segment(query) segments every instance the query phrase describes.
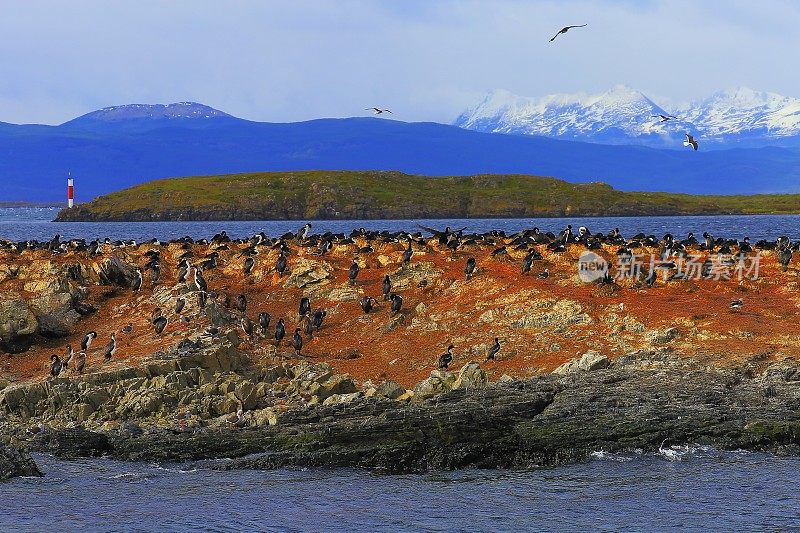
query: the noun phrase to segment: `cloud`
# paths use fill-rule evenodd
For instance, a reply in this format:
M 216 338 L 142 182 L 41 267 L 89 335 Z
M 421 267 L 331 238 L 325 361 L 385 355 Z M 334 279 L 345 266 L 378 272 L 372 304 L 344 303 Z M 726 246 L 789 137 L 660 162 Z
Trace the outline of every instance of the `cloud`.
M 800 5 L 787 1 L 600 1 L 444 0 L 433 2 L 287 0 L 214 2 L 208 1 L 31 1 L 0 8 L 0 121 L 57 123 L 100 107 L 135 102 L 200 101 L 236 115 L 257 120 L 282 121 L 362 114 L 364 106 L 392 107 L 399 119 L 449 121 L 488 90 L 502 87 L 522 95 L 604 90 L 619 83 L 676 100 L 688 100 L 720 89 L 742 85 L 800 97 L 800 80 L 793 71 L 792 55 L 800 46 Z M 553 44 L 546 42 L 561 25 L 586 23 L 590 26 L 562 36 Z

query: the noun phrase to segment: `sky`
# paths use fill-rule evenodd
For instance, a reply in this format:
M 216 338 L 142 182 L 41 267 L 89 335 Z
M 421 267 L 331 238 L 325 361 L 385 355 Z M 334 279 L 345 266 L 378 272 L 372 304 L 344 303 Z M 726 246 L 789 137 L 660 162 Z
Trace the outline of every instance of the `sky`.
M 785 0 L 736 1 L 658 0 L 539 1 L 533 0 L 295 0 L 223 1 L 6 0 L 0 4 L 0 122 L 57 124 L 102 107 L 132 103 L 200 102 L 245 119 L 280 122 L 367 114 L 365 106 L 390 107 L 398 120 L 450 122 L 463 110 L 477 103 L 490 89 L 501 88 L 527 97 L 556 93 L 600 92 L 625 83 L 666 105 L 707 96 L 716 91 L 741 86 L 800 98 L 795 56 L 800 48 L 800 2 Z M 548 39 L 564 25 L 589 23 L 549 44 Z

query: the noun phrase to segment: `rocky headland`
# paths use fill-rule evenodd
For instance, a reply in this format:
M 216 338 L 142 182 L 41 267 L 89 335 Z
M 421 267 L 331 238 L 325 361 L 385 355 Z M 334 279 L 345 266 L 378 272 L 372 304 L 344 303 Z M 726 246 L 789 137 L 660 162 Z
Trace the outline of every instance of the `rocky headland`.
M 692 443 L 794 454 L 800 452 L 800 386 L 797 269 L 779 265 L 777 251 L 766 246 L 757 279 L 680 279 L 663 276 L 645 285 L 639 279 L 583 283 L 576 267 L 584 242 L 561 247 L 532 242 L 518 247 L 519 235 L 460 236 L 457 246 L 437 237 L 411 236 L 412 258 L 404 261 L 409 244 L 405 235 L 357 233 L 351 236 L 286 236 L 270 239 L 118 243 L 5 243 L 0 252 L 0 344 L 3 350 L 0 385 L 0 474 L 34 475 L 26 449 L 67 457 L 107 455 L 128 460 L 207 461 L 214 468 L 274 468 L 284 466 L 359 466 L 394 472 L 474 467 L 523 468 L 581 460 L 594 451 L 652 450 L 675 444 Z M 85 334 L 98 332 L 81 373 L 74 360 L 51 376 L 52 354 L 64 359 L 66 344 L 78 352 Z M 297 308 L 304 296 L 314 311 L 325 310 L 320 326 L 308 329 Z M 397 313 L 381 295 L 386 275 L 404 303 Z M 199 287 L 191 267 L 182 281 L 181 258 L 201 268 L 207 287 Z M 606 241 L 591 248 L 611 261 L 620 245 Z M 520 271 L 523 258 L 535 249 L 541 256 L 527 274 Z M 286 338 L 276 344 L 273 332 L 278 318 L 286 320 Z M 451 343 L 455 346 L 448 368 L 439 368 L 439 357 Z M 168 321 L 159 334 L 152 320 L 156 307 Z M 304 342 L 299 354 L 290 344 L 296 325 Z M 494 360 L 485 357 L 497 336 L 503 345 Z M 360 304 L 364 296 L 375 297 L 375 308 L 366 314 Z M 282 248 L 288 264 L 283 275 L 275 271 Z M 271 325 L 261 331 L 259 313 L 270 313 Z M 465 280 L 465 262 L 474 257 L 475 272 Z M 657 253 L 659 245 L 640 244 L 640 252 Z M 105 359 L 112 332 L 116 337 L 115 351 Z M 352 283 L 349 274 L 354 257 L 359 268 Z M 254 323 L 252 333 L 245 331 L 243 317 Z M 733 299 L 742 300 L 742 308 L 730 309 Z

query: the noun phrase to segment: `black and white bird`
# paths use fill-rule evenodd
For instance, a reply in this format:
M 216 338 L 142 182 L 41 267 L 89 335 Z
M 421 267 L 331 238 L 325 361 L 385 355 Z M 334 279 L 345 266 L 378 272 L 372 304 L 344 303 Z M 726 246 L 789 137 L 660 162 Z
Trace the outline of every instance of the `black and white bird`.
M 292 345 L 295 351 L 296 355 L 300 356 L 303 345 L 303 340 L 301 334 L 300 335 L 301 329 L 296 327 L 292 340 Z
M 546 268 L 536 276 L 538 277 L 536 278 L 543 279 L 547 279 L 549 276 L 549 270 L 550 269 Z
M 298 231 L 297 236 L 299 240 L 306 240 L 308 237 L 310 233 L 312 226 L 310 223 L 307 223 Z
M 66 346 L 66 352 L 65 356 L 62 360 L 64 370 L 68 370 L 69 368 L 69 364 L 72 360 L 74 357 L 74 351 L 71 345 Z
M 466 262 L 465 269 L 464 269 L 466 280 L 470 280 L 474 274 L 476 269 L 476 261 L 474 257 L 469 257 Z
M 404 252 L 402 258 L 402 263 L 407 264 L 409 263 L 412 257 L 414 252 L 412 246 L 411 239 L 410 241 L 409 239 L 407 248 Z
M 75 369 L 78 374 L 82 374 L 85 367 L 86 361 L 86 355 L 85 351 L 82 351 L 77 354 Z
M 168 323 L 168 317 L 162 315 L 153 320 L 153 324 L 155 329 L 155 333 L 159 335 L 163 333 Z
M 490 347 L 488 351 L 486 360 L 495 360 L 497 355 L 501 348 L 501 341 L 496 336 L 494 344 Z
M 175 308 L 175 312 L 176 314 L 180 314 L 184 308 L 186 304 L 186 301 L 184 297 L 179 297 L 176 301 Z
M 553 42 L 558 36 L 562 34 L 566 34 L 570 29 L 584 27 L 588 25 L 589 24 L 583 24 L 581 25 L 572 25 L 565 27 L 564 27 L 555 34 L 550 40 L 550 42 Z
M 104 354 L 104 360 L 109 361 L 114 355 L 117 349 L 116 332 L 111 333 L 111 339 L 109 343 L 106 347 Z
M 97 336 L 97 333 L 94 331 L 89 331 L 84 337 L 81 343 L 81 351 L 88 351 L 90 348 L 93 341 Z
M 391 303 L 391 310 L 392 314 L 397 314 L 400 310 L 402 306 L 403 300 L 401 296 L 393 292 L 390 297 Z
M 369 314 L 375 307 L 376 301 L 373 297 L 369 296 L 364 296 L 361 300 L 360 304 L 362 309 L 365 314 Z
M 392 110 L 386 109 L 382 109 L 375 107 L 368 107 L 370 108 L 365 108 L 365 110 L 372 110 L 375 115 L 379 115 L 386 112 L 393 114 Z
M 287 269 L 287 259 L 282 250 L 276 261 L 276 270 L 281 278 Z
M 447 369 L 449 365 L 453 359 L 452 351 L 454 347 L 453 345 L 449 345 L 446 352 L 439 356 L 438 363 L 438 369 Z
M 357 277 L 360 271 L 360 267 L 358 263 L 357 259 L 353 259 L 353 261 L 349 269 L 348 276 L 350 285 L 354 285 Z
M 310 298 L 306 297 L 301 298 L 298 310 L 299 317 L 302 318 L 311 313 L 311 307 Z
M 735 299 L 730 303 L 729 308 L 733 311 L 737 311 L 741 309 L 743 307 L 744 303 L 742 299 Z
M 51 358 L 50 371 L 50 375 L 53 377 L 58 377 L 61 372 L 63 368 L 63 365 L 61 360 L 57 354 L 52 354 L 50 360 Z
M 136 269 L 134 276 L 134 279 L 131 286 L 134 293 L 137 293 L 141 288 L 143 282 L 143 278 L 142 273 L 140 269 Z
M 202 271 L 198 267 L 194 267 L 194 282 L 197 287 L 200 291 L 207 292 L 208 288 L 207 282 L 203 276 Z
M 247 317 L 243 316 L 240 322 L 241 327 L 244 333 L 251 339 L 253 338 L 254 329 L 254 325 L 252 321 Z
M 327 311 L 323 309 L 317 309 L 313 314 L 310 321 L 311 325 L 314 329 L 318 331 L 322 326 L 324 319 L 327 315 Z
M 122 332 L 126 334 L 129 334 L 133 332 L 133 327 L 131 323 L 130 323 L 123 327 Z
M 246 276 L 252 273 L 253 269 L 255 265 L 255 259 L 252 257 L 247 257 L 245 260 L 243 268 L 244 273 Z
M 239 294 L 236 299 L 236 308 L 239 312 L 243 313 L 246 311 L 247 307 L 247 299 L 245 295 L 243 294 Z
M 382 285 L 383 301 L 388 300 L 391 292 L 392 284 L 389 275 L 385 275 Z
M 696 139 L 691 135 L 687 133 L 685 134 L 686 138 L 683 143 L 683 145 L 687 147 L 691 146 L 695 151 L 697 151 L 699 147 L 699 145 Z

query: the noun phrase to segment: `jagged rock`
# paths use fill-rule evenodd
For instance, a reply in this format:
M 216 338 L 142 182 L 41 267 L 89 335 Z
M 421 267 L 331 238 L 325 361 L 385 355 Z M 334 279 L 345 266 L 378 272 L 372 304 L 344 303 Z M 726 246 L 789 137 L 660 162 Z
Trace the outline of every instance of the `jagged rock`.
M 553 373 L 562 375 L 577 371 L 591 371 L 606 368 L 610 365 L 610 361 L 608 357 L 596 351 L 588 351 L 579 359 L 573 359 L 563 364 L 554 370 Z
M 126 287 L 130 286 L 135 276 L 136 267 L 124 262 L 116 255 L 100 263 L 98 274 L 101 281 L 105 284 Z
M 13 293 L 0 296 L 0 347 L 8 351 L 15 352 L 24 350 L 24 346 L 18 344 L 20 338 L 32 335 L 38 332 L 39 325 L 34 313 L 23 298 L 19 294 Z
M 405 393 L 406 389 L 395 381 L 389 380 L 384 380 L 375 390 L 375 395 L 391 399 L 396 399 Z
M 104 455 L 112 451 L 111 443 L 105 434 L 89 431 L 82 428 L 68 428 L 60 430 L 46 430 L 37 434 L 30 444 L 32 450 L 45 453 L 49 453 L 60 458 L 96 457 Z
M 80 319 L 82 315 L 73 308 L 74 296 L 69 292 L 56 292 L 42 295 L 30 300 L 30 305 L 37 318 L 39 326 L 39 333 L 46 336 L 62 337 L 67 335 Z
M 478 388 L 485 387 L 488 383 L 488 377 L 485 370 L 481 369 L 479 363 L 475 362 L 469 362 L 460 369 L 458 376 L 453 385 L 453 389 L 468 388 Z
M 679 337 L 680 333 L 678 329 L 674 327 L 661 330 L 655 330 L 649 333 L 647 337 L 651 344 L 656 345 L 661 345 L 666 344 L 670 342 Z
M 333 395 L 344 395 L 357 392 L 357 388 L 354 381 L 349 375 L 343 374 L 336 374 L 321 384 L 320 388 L 317 394 L 321 401 Z
M 313 285 L 318 285 L 323 283 L 327 283 L 331 276 L 333 269 L 331 265 L 323 261 L 317 261 L 301 258 L 296 261 L 292 266 L 291 271 L 284 285 L 286 287 L 293 287 L 304 288 Z
M 414 400 L 424 400 L 452 390 L 456 379 L 454 375 L 450 372 L 439 370 L 435 370 L 431 372 L 430 377 L 418 383 L 414 389 Z
M 0 444 L 0 481 L 6 480 L 19 476 L 42 476 L 42 473 L 27 451 Z
M 322 405 L 326 406 L 333 405 L 348 404 L 364 396 L 362 392 L 351 392 L 353 393 L 341 394 L 334 394 L 328 397 L 323 401 Z
M 442 274 L 442 270 L 438 269 L 433 263 L 427 262 L 414 262 L 414 263 L 403 265 L 390 274 L 393 290 L 400 291 L 413 287 L 416 287 L 423 281 L 431 282 L 431 280 L 438 279 Z

